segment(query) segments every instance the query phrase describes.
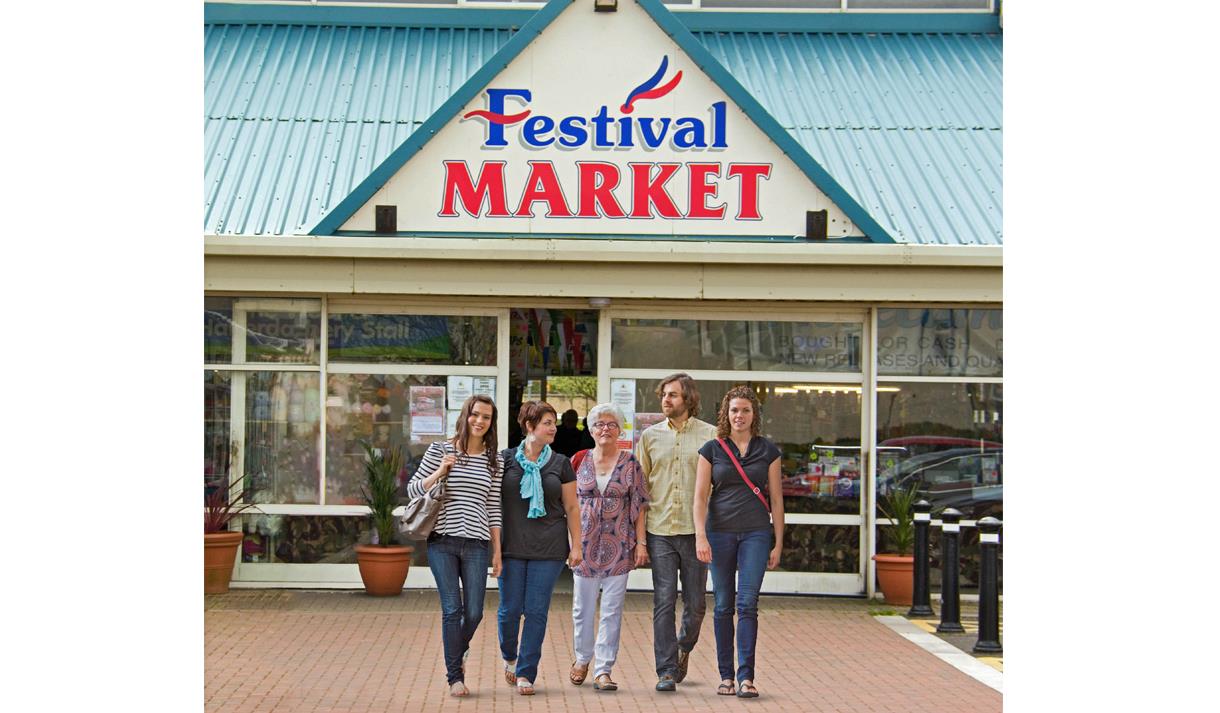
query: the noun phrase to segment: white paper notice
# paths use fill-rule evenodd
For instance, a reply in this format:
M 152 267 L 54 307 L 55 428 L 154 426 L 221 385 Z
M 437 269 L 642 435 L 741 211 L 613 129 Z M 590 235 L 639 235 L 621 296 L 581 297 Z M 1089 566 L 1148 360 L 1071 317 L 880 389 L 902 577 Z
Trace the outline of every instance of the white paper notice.
M 447 411 L 446 437 L 450 438 L 455 437 L 458 420 L 461 412 L 460 409 L 454 410 L 452 409 Z
M 473 377 L 473 393 L 479 395 L 484 395 L 494 399 L 496 386 L 496 377 Z
M 465 402 L 473 393 L 473 377 L 465 376 L 449 376 L 447 381 L 448 389 L 448 409 L 461 409 Z
M 632 449 L 634 441 L 634 431 L 633 426 L 636 383 L 634 379 L 611 379 L 611 402 L 623 411 L 625 418 L 618 440 L 620 448 Z

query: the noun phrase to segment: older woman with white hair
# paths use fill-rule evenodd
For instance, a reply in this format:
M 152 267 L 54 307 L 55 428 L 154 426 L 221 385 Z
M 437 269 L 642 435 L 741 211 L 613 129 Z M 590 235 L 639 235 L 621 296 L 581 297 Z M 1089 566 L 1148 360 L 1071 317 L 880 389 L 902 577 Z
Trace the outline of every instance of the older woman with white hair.
M 619 648 L 622 613 L 629 571 L 647 562 L 644 514 L 649 498 L 645 479 L 639 464 L 630 449 L 619 449 L 619 438 L 623 432 L 624 414 L 617 406 L 606 402 L 591 409 L 587 417 L 595 443 L 594 449 L 579 452 L 572 460 L 576 473 L 584 560 L 574 568 L 573 620 L 575 659 L 570 671 L 570 682 L 580 686 L 588 676 L 590 664 L 594 664 L 594 690 L 613 691 L 619 687 L 610 676 Z M 600 621 L 594 642 L 594 617 L 600 591 Z

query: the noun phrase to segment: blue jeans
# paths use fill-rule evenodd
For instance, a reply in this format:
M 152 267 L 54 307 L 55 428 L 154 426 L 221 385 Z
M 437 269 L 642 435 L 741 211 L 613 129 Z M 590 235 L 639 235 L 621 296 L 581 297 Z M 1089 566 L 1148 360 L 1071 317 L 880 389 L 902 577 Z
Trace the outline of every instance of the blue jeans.
M 427 543 L 429 565 L 435 579 L 442 610 L 442 635 L 444 656 L 448 684 L 463 680 L 462 659 L 483 616 L 487 571 L 490 557 L 488 541 L 448 535 L 434 535 Z
M 699 639 L 706 608 L 705 598 L 706 590 L 707 566 L 696 558 L 694 535 L 663 536 L 647 533 L 646 537 L 652 572 L 654 600 L 653 620 L 655 665 L 658 677 L 676 674 L 678 649 L 691 653 Z M 679 579 L 681 579 L 683 607 L 680 632 L 675 634 L 675 615 Z
M 754 681 L 758 597 L 771 546 L 772 528 L 742 532 L 724 532 L 708 531 L 707 535 L 712 554 L 711 569 L 714 598 L 714 611 L 713 616 L 719 673 L 721 679 Z M 735 678 L 733 662 L 734 628 L 734 609 L 737 615 L 736 650 L 738 665 Z
M 498 632 L 502 658 L 507 662 L 516 661 L 515 676 L 534 682 L 536 678 L 554 585 L 565 564 L 563 560 L 526 560 L 504 557 L 499 579 L 500 601 L 498 612 Z M 521 620 L 524 614 L 524 626 Z

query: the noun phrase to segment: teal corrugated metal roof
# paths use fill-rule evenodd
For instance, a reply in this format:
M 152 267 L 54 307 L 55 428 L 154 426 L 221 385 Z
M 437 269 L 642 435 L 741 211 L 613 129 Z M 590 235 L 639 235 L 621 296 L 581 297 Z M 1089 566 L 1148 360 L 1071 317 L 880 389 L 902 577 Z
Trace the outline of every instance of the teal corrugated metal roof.
M 511 37 L 510 29 L 444 28 L 266 24 L 212 24 L 205 27 L 205 232 L 220 234 L 304 234 L 351 191 Z M 708 49 L 851 195 L 900 243 L 1001 245 L 1002 41 L 998 35 L 745 32 L 695 32 Z
M 305 234 L 398 146 L 509 39 L 512 31 L 505 29 L 220 24 L 205 26 L 205 232 L 219 234 L 262 235 Z
M 696 32 L 701 42 L 801 144 L 898 242 L 951 245 L 1002 245 L 1002 40 L 999 35 L 971 34 L 710 33 Z

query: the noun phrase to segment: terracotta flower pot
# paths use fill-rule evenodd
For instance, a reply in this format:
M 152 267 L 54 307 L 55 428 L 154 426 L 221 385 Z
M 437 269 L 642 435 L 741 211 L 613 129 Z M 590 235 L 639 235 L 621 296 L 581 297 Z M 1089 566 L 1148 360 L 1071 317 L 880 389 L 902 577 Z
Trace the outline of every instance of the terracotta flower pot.
M 360 574 L 367 593 L 373 596 L 395 596 L 401 593 L 409 568 L 414 546 L 397 546 L 355 545 Z
M 243 540 L 243 532 L 204 533 L 204 594 L 220 594 L 228 592 L 238 547 Z
M 877 578 L 886 603 L 900 605 L 912 605 L 912 600 L 914 575 L 913 573 L 914 557 L 907 555 L 884 554 L 875 554 L 872 559 L 876 562 Z

